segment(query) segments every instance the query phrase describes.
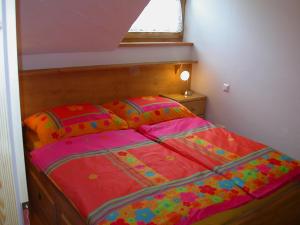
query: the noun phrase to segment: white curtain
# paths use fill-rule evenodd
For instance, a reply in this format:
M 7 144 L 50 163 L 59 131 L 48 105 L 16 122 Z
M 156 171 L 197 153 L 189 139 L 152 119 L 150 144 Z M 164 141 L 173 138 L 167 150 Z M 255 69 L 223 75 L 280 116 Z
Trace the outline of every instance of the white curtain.
M 144 10 L 138 18 L 134 23 L 128 32 L 181 32 L 183 28 L 182 18 L 182 14 L 181 1 L 179 0 L 151 0 L 149 4 L 145 8 Z

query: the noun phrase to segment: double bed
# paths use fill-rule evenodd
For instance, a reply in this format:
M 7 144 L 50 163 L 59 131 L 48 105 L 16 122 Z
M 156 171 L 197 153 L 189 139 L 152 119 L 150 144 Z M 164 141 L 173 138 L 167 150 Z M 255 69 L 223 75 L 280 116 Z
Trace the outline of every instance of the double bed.
M 33 118 L 43 121 L 43 125 L 50 126 L 45 120 L 52 119 L 60 130 L 51 134 L 51 140 L 42 146 L 27 152 L 27 170 L 31 210 L 43 224 L 52 225 L 57 224 L 100 225 L 104 224 L 121 225 L 154 225 L 191 224 L 195 225 L 248 224 L 296 225 L 300 220 L 299 210 L 300 206 L 300 166 L 298 161 L 269 147 L 240 136 L 224 129 L 216 127 L 208 121 L 194 116 L 178 103 L 159 97 L 144 97 L 112 102 L 102 105 L 122 119 L 107 129 L 107 122 L 103 122 L 105 129 L 98 129 L 100 122 L 94 123 L 88 122 L 95 132 L 84 133 L 81 129 L 70 131 L 70 124 L 78 123 L 79 114 L 71 114 L 72 122 L 65 117 L 65 109 L 47 111 L 46 118 L 40 113 Z M 85 111 L 85 120 L 102 119 L 107 120 L 106 116 L 93 115 Z M 72 105 L 67 107 L 73 113 L 81 107 Z M 28 146 L 37 146 L 35 137 Z M 31 131 L 37 127 L 36 122 L 31 122 Z M 121 120 L 127 122 L 128 128 L 124 127 Z

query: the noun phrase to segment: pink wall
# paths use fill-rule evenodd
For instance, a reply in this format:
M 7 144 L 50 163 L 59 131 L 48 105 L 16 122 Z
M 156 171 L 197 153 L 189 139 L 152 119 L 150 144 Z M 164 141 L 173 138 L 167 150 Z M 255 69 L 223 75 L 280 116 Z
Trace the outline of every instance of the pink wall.
M 292 0 L 279 1 L 271 0 L 255 0 L 251 1 L 231 0 L 224 1 L 214 0 L 189 0 L 187 6 L 185 34 L 186 40 L 195 42 L 195 56 L 202 62 L 194 66 L 192 88 L 208 96 L 207 118 L 216 123 L 221 124 L 234 131 L 272 146 L 300 159 L 300 34 L 300 0 Z M 231 84 L 231 90 L 228 94 L 222 91 L 222 86 L 225 81 Z
M 20 50 L 24 54 L 80 52 L 102 51 L 115 49 L 129 29 L 132 24 L 150 0 L 102 0 L 94 1 L 72 0 L 50 0 L 46 1 L 28 0 L 19 0 L 19 7 L 18 7 L 20 26 L 19 30 Z
M 21 69 L 39 69 L 63 67 L 82 66 L 113 64 L 136 63 L 166 61 L 175 61 L 188 60 L 192 59 L 192 51 L 193 47 L 189 46 L 175 47 L 176 46 L 158 47 L 118 48 L 119 43 L 129 29 L 131 25 L 142 11 L 150 0 L 102 0 L 94 1 L 72 0 L 54 0 L 48 1 L 26 0 L 19 0 L 19 18 L 20 22 L 19 37 L 19 60 Z

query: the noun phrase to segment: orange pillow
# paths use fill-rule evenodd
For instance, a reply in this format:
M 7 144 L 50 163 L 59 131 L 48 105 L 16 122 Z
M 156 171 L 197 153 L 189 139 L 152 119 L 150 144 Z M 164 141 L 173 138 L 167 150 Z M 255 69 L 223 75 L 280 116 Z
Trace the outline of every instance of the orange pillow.
M 115 101 L 104 104 L 103 103 L 103 107 L 107 108 L 116 114 L 123 119 L 127 121 L 129 128 L 136 128 L 142 125 L 147 124 L 153 124 L 165 121 L 186 117 L 194 117 L 195 115 L 182 105 L 176 101 L 166 98 L 158 96 L 150 96 L 146 97 L 131 98 L 121 101 Z
M 126 129 L 128 128 L 127 123 L 123 120 L 108 110 L 98 105 L 86 104 L 78 104 L 74 105 L 69 105 L 57 107 L 51 109 L 47 111 L 35 114 L 31 116 L 24 120 L 24 125 L 31 130 L 36 133 L 39 139 L 43 145 L 57 141 L 68 137 L 77 136 L 111 130 Z

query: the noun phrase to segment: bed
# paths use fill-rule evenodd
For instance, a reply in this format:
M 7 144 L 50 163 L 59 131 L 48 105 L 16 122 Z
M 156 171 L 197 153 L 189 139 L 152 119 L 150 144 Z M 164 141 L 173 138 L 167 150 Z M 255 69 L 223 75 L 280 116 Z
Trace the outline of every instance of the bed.
M 119 225 L 192 224 L 196 225 L 247 224 L 297 224 L 300 218 L 298 214 L 300 203 L 299 162 L 275 150 L 215 126 L 207 121 L 194 116 L 184 108 L 176 103 L 160 97 L 145 97 L 123 101 L 116 101 L 102 105 L 117 114 L 129 124 L 127 130 L 119 120 L 118 127 L 110 126 L 111 130 L 99 130 L 99 124 L 89 123 L 95 132 L 91 133 L 80 133 L 87 124 L 82 124 L 77 131 L 70 126 L 70 117 L 73 124 L 78 121 L 77 109 L 97 110 L 97 115 L 84 110 L 84 119 L 98 119 L 108 126 L 106 112 L 98 106 L 68 106 L 68 118 L 65 117 L 65 108 L 45 113 L 40 113 L 32 117 L 43 122 L 43 126 L 51 127 L 47 121 L 53 118 L 55 127 L 63 130 L 51 131 L 49 143 L 27 154 L 27 162 L 29 190 L 31 206 L 36 216 L 44 224 L 80 224 L 99 225 L 106 224 Z M 58 123 L 59 119 L 54 119 L 54 114 L 60 115 L 63 111 L 63 123 Z M 36 136 L 32 143 L 27 146 L 36 146 Z M 113 115 L 112 121 L 117 122 Z M 68 129 L 63 128 L 66 123 Z M 36 128 L 36 123 L 31 121 Z M 122 114 L 122 109 L 126 114 Z

